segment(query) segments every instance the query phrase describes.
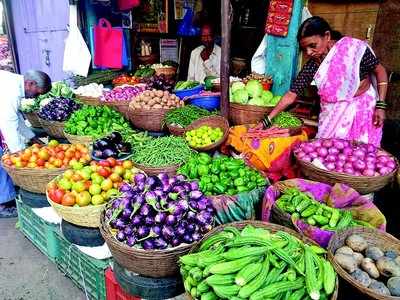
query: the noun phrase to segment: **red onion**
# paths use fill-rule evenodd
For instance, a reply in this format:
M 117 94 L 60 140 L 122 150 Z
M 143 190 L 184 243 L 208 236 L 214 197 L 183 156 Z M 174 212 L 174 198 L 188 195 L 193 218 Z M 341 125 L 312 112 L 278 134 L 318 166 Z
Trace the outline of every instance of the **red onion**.
M 363 174 L 359 171 L 355 171 L 354 174 L 356 176 L 360 176 Z
M 325 139 L 327 140 L 323 140 L 322 145 L 323 147 L 328 148 L 332 147 L 333 145 L 333 141 L 329 139 Z
M 325 167 L 329 170 L 331 171 L 335 169 L 335 164 L 332 162 L 328 162 L 330 163 L 325 164 Z
M 373 169 L 365 169 L 362 173 L 363 176 L 374 176 L 375 172 Z
M 377 161 L 381 163 L 386 164 L 390 159 L 390 157 L 386 155 L 381 155 L 377 157 Z
M 377 163 L 376 163 L 375 167 L 376 169 L 380 169 L 386 166 L 385 165 L 385 164 L 379 162 Z
M 355 173 L 353 168 L 344 168 L 344 173 L 351 175 L 355 175 L 353 174 Z
M 369 162 L 367 161 L 366 165 L 366 169 L 369 169 L 374 171 L 375 169 L 375 163 L 371 162 Z
M 303 150 L 305 153 L 309 153 L 313 152 L 315 148 L 310 144 L 306 144 L 303 148 Z
M 394 160 L 390 159 L 392 160 L 390 160 L 386 163 L 386 167 L 387 167 L 392 170 L 394 170 L 396 168 L 396 164 Z
M 336 166 L 339 167 L 344 167 L 345 163 L 345 161 L 341 160 L 337 160 L 336 162 Z M 351 163 L 348 164 L 351 165 Z
M 345 147 L 343 141 L 339 140 L 335 140 L 334 143 L 334 147 L 339 150 L 345 149 L 343 148 Z
M 301 160 L 305 162 L 311 162 L 312 160 L 310 156 L 306 155 L 304 156 L 303 156 Z
M 317 147 L 317 152 L 320 157 L 326 157 L 328 155 L 328 151 L 327 149 L 323 147 L 319 147 L 318 149 Z
M 365 162 L 361 160 L 358 160 L 354 162 L 353 165 L 354 169 L 356 170 L 363 171 L 366 167 L 366 166 Z
M 377 149 L 374 145 L 370 144 L 367 144 L 366 147 L 366 151 L 369 153 L 374 153 L 374 155 L 377 151 Z
M 310 154 L 309 152 L 309 157 L 312 159 L 316 159 L 318 156 L 319 155 L 315 152 L 311 152 Z
M 352 155 L 353 151 L 352 148 L 348 147 L 345 147 L 342 152 L 347 156 Z
M 322 142 L 319 140 L 317 140 L 313 142 L 313 146 L 316 148 L 321 147 L 322 146 Z
M 343 140 L 344 149 L 345 148 L 350 146 L 350 142 L 346 140 Z
M 307 154 L 305 153 L 306 152 L 300 151 L 296 153 L 296 156 L 300 159 L 301 159 Z
M 347 156 L 345 155 L 346 154 L 340 153 L 338 155 L 338 160 L 341 161 L 346 161 L 347 160 Z
M 375 165 L 376 159 L 375 157 L 371 156 L 367 156 L 365 160 L 366 160 L 367 164 L 370 163 L 374 165 Z
M 392 170 L 387 167 L 383 167 L 378 170 L 378 171 L 380 174 L 381 175 L 385 175 L 391 172 Z
M 332 154 L 330 154 L 326 156 L 325 161 L 330 162 L 336 162 L 337 160 L 337 156 Z
M 343 166 L 344 169 L 350 169 L 351 168 L 352 169 L 353 168 L 353 164 L 350 162 L 346 162 Z
M 362 158 L 364 158 L 365 154 L 364 150 L 360 149 L 358 149 L 354 151 L 353 154 L 354 155 L 357 157 Z
M 335 171 L 339 173 L 343 173 L 343 168 L 339 166 L 336 166 Z
M 347 159 L 347 161 L 353 163 L 359 159 L 355 156 L 348 156 Z
M 328 153 L 331 154 L 338 155 L 340 151 L 336 148 L 335 147 L 332 147 L 328 148 Z

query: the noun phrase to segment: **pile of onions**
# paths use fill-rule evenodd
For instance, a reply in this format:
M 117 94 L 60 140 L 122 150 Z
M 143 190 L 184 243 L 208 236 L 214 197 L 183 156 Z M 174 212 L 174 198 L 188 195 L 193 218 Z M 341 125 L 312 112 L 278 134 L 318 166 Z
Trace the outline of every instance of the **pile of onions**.
M 100 101 L 106 102 L 123 101 L 130 101 L 138 95 L 140 94 L 148 88 L 145 84 L 138 84 L 133 86 L 127 85 L 120 86 L 116 87 L 110 91 L 104 91 L 102 96 L 100 97 Z
M 397 166 L 396 162 L 392 156 L 370 144 L 362 144 L 340 139 L 320 139 L 301 143 L 295 150 L 295 154 L 298 159 L 302 161 L 309 162 L 320 161 L 327 170 L 357 176 L 381 176 L 386 175 L 395 170 Z

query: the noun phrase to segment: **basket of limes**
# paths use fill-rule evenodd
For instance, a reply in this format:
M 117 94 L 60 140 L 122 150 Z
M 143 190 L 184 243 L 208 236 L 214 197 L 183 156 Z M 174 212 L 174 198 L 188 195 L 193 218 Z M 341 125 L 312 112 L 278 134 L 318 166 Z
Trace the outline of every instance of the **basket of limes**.
M 200 151 L 209 151 L 217 148 L 227 139 L 229 132 L 229 124 L 226 118 L 219 116 L 210 116 L 199 119 L 195 121 L 185 128 L 185 132 L 184 135 L 186 140 L 189 144 L 191 148 Z

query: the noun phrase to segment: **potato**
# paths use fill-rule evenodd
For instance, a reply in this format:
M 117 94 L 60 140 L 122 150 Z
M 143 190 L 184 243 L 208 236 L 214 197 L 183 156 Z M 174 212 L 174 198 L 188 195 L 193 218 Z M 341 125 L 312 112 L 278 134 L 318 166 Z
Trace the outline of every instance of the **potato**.
M 149 106 L 152 107 L 157 103 L 153 100 L 155 99 L 151 99 L 148 103 Z
M 163 108 L 161 104 L 156 104 L 152 107 L 155 109 L 162 109 Z
M 387 286 L 392 296 L 400 296 L 400 277 L 398 277 L 396 276 L 389 279 L 387 283 Z
M 163 91 L 164 96 L 170 97 L 168 96 L 170 95 L 168 91 L 164 91 L 164 93 Z
M 153 99 L 155 103 L 160 103 L 161 101 L 162 100 L 158 97 L 154 97 Z
M 397 251 L 393 249 L 388 249 L 388 250 L 384 252 L 384 254 L 385 256 L 390 258 L 395 259 L 399 256 Z
M 150 91 L 146 91 L 143 93 L 145 97 L 146 95 L 147 97 L 150 96 Z
M 339 265 L 348 272 L 351 273 L 353 273 L 357 268 L 357 264 L 353 256 L 340 253 L 339 254 L 335 254 L 334 258 Z
M 340 253 L 348 255 L 353 255 L 354 253 L 352 249 L 350 247 L 346 246 L 341 246 L 343 247 L 338 248 L 335 253 L 338 254 Z
M 355 252 L 353 254 L 353 258 L 354 258 L 357 264 L 357 266 L 360 266 L 364 258 L 364 257 L 361 253 Z
M 149 110 L 152 108 L 148 105 L 143 105 L 143 109 Z
M 386 295 L 390 296 L 391 295 L 390 291 L 386 285 L 382 282 L 376 280 L 372 280 L 371 284 L 367 287 L 373 290 L 377 293 L 382 295 Z
M 159 90 L 156 92 L 156 96 L 160 98 L 164 97 L 163 96 L 163 91 Z
M 135 109 L 140 109 L 142 107 L 140 103 L 134 103 L 133 105 Z
M 369 274 L 369 276 L 376 279 L 379 278 L 380 275 L 378 270 L 372 259 L 367 257 L 368 258 L 364 258 L 361 264 L 362 269 Z
M 376 261 L 377 260 L 384 255 L 383 251 L 380 248 L 376 247 L 368 247 L 365 251 L 365 256 L 372 259 Z
M 362 285 L 366 287 L 368 287 L 371 283 L 371 279 L 367 273 L 359 269 L 356 269 L 355 271 L 351 273 L 351 277 L 354 279 Z
M 361 236 L 357 234 L 353 234 L 346 239 L 346 245 L 350 247 L 353 251 L 360 252 L 364 251 L 368 246 L 368 245 L 364 238 Z
M 384 256 L 377 260 L 376 265 L 377 269 L 379 270 L 380 274 L 387 277 L 400 276 L 400 267 L 394 260 Z
M 155 97 L 155 92 L 153 91 L 152 90 L 149 94 L 149 95 L 151 98 Z

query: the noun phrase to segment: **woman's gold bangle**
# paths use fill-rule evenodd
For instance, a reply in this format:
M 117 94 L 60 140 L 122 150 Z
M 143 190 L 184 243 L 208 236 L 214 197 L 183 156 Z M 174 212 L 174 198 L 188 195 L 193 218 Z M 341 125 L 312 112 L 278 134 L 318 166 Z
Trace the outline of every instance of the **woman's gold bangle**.
M 376 85 L 381 86 L 388 85 L 388 82 L 380 82 Z

